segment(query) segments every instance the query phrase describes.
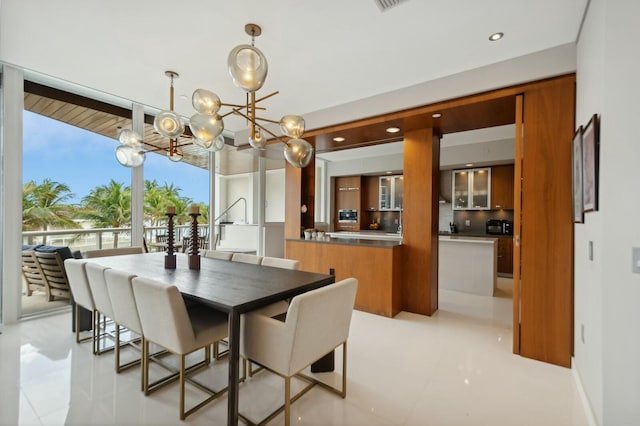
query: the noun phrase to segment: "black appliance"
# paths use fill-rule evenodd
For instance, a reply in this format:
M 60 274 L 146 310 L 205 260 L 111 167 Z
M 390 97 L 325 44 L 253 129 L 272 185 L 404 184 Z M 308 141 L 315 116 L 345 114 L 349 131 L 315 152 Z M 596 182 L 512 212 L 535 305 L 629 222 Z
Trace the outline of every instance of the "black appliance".
M 507 235 L 513 235 L 513 222 L 509 220 L 502 220 L 502 234 Z
M 357 223 L 357 210 L 355 209 L 341 209 L 339 210 L 338 211 L 338 222 L 341 223 Z
M 495 219 L 491 219 L 486 222 L 486 233 L 489 234 L 502 235 L 503 233 L 503 225 L 501 220 Z

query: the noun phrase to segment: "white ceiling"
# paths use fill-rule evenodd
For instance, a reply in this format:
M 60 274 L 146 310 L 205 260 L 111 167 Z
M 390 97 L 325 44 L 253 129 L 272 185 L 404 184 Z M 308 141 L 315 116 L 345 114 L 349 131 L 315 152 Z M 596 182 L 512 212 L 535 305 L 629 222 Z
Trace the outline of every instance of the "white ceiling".
M 176 70 L 181 76 L 176 82 L 176 110 L 187 118 L 194 114 L 190 104 L 191 92 L 200 87 L 213 90 L 227 103 L 244 103 L 244 94 L 231 83 L 226 66 L 227 56 L 232 47 L 251 41 L 244 31 L 245 23 L 253 22 L 262 26 L 263 34 L 256 39 L 256 46 L 263 51 L 269 61 L 269 76 L 258 97 L 277 90 L 281 93 L 265 101 L 266 117 L 278 120 L 282 114 L 308 114 L 517 57 L 574 42 L 577 37 L 587 0 L 409 0 L 384 12 L 379 9 L 375 0 L 327 0 L 320 2 L 292 0 L 261 0 L 229 1 L 193 0 L 186 2 L 152 0 L 67 0 L 60 2 L 45 0 L 0 0 L 0 60 L 38 73 L 148 106 L 152 109 L 167 109 L 169 102 L 169 82 L 164 70 Z M 244 120 L 225 120 L 227 130 L 237 131 L 245 127 Z M 505 38 L 497 42 L 488 42 L 488 36 L 495 31 L 505 32 Z

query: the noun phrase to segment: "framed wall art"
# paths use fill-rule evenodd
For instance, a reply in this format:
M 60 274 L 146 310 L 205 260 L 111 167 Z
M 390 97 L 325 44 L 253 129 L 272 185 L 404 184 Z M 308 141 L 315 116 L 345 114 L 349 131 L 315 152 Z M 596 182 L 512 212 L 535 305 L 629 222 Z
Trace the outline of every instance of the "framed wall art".
M 582 149 L 583 189 L 583 212 L 598 211 L 598 181 L 599 159 L 599 126 L 597 114 L 594 114 L 584 128 L 582 134 Z
M 573 221 L 576 223 L 582 223 L 584 214 L 583 205 L 583 167 L 582 144 L 582 126 L 579 126 L 574 135 L 572 142 L 572 174 L 573 206 Z

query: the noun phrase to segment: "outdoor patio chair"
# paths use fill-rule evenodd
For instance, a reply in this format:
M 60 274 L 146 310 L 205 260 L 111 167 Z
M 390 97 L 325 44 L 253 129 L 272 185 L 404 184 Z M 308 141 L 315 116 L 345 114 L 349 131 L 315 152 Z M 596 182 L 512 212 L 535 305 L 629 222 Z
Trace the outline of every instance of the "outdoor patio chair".
M 53 301 L 55 297 L 71 299 L 71 292 L 64 264 L 65 259 L 79 257 L 79 253 L 73 254 L 68 246 L 48 246 L 42 245 L 35 248 L 34 253 L 45 278 L 48 289 L 48 300 Z

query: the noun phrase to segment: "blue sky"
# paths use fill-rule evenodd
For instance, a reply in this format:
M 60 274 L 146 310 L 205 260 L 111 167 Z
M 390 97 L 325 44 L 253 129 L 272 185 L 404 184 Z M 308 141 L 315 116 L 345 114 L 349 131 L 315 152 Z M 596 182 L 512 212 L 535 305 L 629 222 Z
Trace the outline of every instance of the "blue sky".
M 23 183 L 33 180 L 40 184 L 45 178 L 68 185 L 75 196 L 71 202 L 76 204 L 95 187 L 108 184 L 111 179 L 130 186 L 131 169 L 121 166 L 115 158 L 115 150 L 120 142 L 31 112 L 23 111 Z M 144 180 L 156 180 L 161 185 L 167 183 L 179 188 L 182 196 L 189 197 L 195 202 L 208 202 L 208 171 L 183 163 L 175 163 L 160 155 L 148 153 L 144 165 Z

